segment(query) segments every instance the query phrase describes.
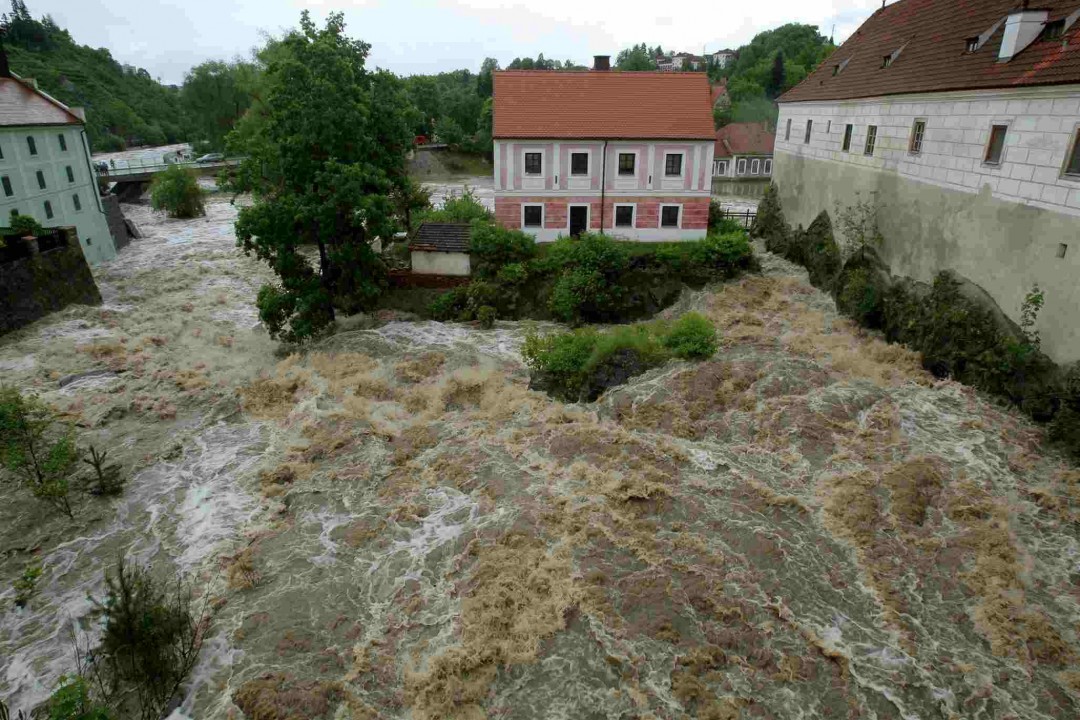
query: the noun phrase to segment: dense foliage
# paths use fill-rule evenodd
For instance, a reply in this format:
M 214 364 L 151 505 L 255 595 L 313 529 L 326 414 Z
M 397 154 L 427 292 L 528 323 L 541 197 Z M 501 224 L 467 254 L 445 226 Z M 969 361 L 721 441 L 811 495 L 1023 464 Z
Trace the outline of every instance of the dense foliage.
M 189 139 L 196 143 L 198 151 L 224 151 L 227 135 L 252 104 L 260 69 L 254 62 L 237 61 L 233 62 L 207 61 L 191 69 L 186 75 L 180 93 L 181 105 L 185 114 Z
M 408 186 L 404 160 L 411 141 L 412 111 L 399 80 L 389 73 L 366 69 L 369 44 L 345 36 L 343 15 L 334 12 L 320 30 L 304 12 L 299 28 L 267 46 L 259 56 L 266 66 L 258 82 L 257 100 L 229 137 L 230 148 L 247 156 L 230 185 L 234 191 L 252 191 L 255 204 L 241 209 L 236 226 L 239 247 L 267 262 L 280 279 L 280 285 L 263 287 L 258 294 L 259 313 L 273 336 L 289 341 L 304 341 L 326 330 L 335 317 L 335 307 L 351 313 L 372 306 L 385 286 L 385 266 L 369 245 L 376 237 L 391 238 L 399 226 L 393 195 Z M 317 267 L 300 250 L 306 245 L 317 249 Z
M 178 93 L 152 78 L 145 69 L 124 65 L 114 60 L 107 49 L 96 49 L 77 44 L 67 30 L 61 28 L 47 15 L 40 20 L 34 19 L 22 0 L 13 0 L 12 13 L 4 17 L 5 45 L 12 71 L 25 78 L 35 78 L 41 89 L 70 106 L 80 106 L 86 109 L 88 138 L 94 151 L 119 150 L 129 145 L 160 144 L 181 140 L 185 134 Z
M 0 468 L 35 496 L 72 518 L 73 514 L 69 499 L 70 480 L 78 461 L 73 430 L 58 421 L 55 415 L 44 403 L 32 396 L 23 396 L 16 389 L 0 387 Z
M 591 327 L 577 329 L 569 332 L 541 335 L 533 333 L 527 336 L 522 354 L 533 374 L 532 385 L 566 401 L 592 401 L 608 388 L 622 383 L 632 377 L 673 357 L 685 359 L 704 359 L 713 355 L 717 350 L 716 330 L 708 319 L 698 313 L 687 313 L 673 323 L 661 321 L 620 326 L 601 331 Z
M 90 686 L 86 679 L 80 676 L 62 676 L 59 681 L 58 686 L 49 699 L 47 706 L 47 720 L 113 720 L 114 716 L 108 708 L 91 697 Z
M 150 189 L 151 205 L 156 210 L 165 210 L 168 216 L 174 218 L 192 218 L 205 215 L 204 192 L 200 187 L 194 172 L 171 164 L 165 172 L 156 174 L 152 181 Z

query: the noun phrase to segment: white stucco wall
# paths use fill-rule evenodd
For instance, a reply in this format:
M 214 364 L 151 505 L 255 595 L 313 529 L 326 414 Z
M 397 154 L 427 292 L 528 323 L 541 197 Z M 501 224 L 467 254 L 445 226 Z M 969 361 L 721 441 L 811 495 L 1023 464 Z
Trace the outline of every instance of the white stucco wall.
M 461 276 L 469 276 L 471 271 L 470 266 L 470 259 L 468 253 L 454 253 L 411 250 L 411 263 L 412 271 L 417 274 L 427 274 Z
M 1080 326 L 1074 321 L 1080 298 L 1080 178 L 1064 177 L 1062 170 L 1072 136 L 1080 123 L 1080 86 L 911 96 L 827 103 L 786 103 L 781 106 L 773 172 L 788 223 L 807 226 L 822 209 L 834 216 L 837 205 L 850 206 L 860 193 L 880 205 L 879 226 L 885 239 L 883 256 L 895 273 L 928 282 L 941 270 L 952 269 L 983 287 L 1007 314 L 1017 321 L 1024 294 L 1036 283 L 1045 291 L 1046 303 L 1037 320 L 1045 351 L 1059 363 L 1080 360 Z M 1001 165 L 991 166 L 983 162 L 992 124 L 1008 124 Z M 921 154 L 907 152 L 914 119 L 923 117 L 927 123 Z M 878 125 L 877 141 L 873 156 L 863 155 L 868 125 Z M 854 125 L 850 153 L 841 150 L 845 124 Z M 810 143 L 803 143 L 806 120 L 813 119 Z M 791 123 L 790 139 L 784 139 L 788 119 Z
M 89 166 L 89 150 L 81 127 L 64 126 L 0 127 L 0 176 L 7 177 L 14 193 L 9 197 L 0 188 L 0 225 L 6 225 L 12 210 L 31 216 L 46 227 L 73 226 L 77 228 L 81 247 L 89 263 L 93 265 L 114 258 L 116 252 L 99 198 L 96 183 Z M 30 153 L 26 137 L 34 137 L 37 154 Z M 40 189 L 37 177 L 39 169 L 44 176 L 46 188 Z M 46 200 L 50 203 L 54 217 L 48 219 L 45 207 Z M 65 137 L 66 151 L 60 147 L 59 136 Z M 74 180 L 69 180 L 67 170 L 70 166 Z M 75 204 L 75 197 L 79 198 L 79 210 Z

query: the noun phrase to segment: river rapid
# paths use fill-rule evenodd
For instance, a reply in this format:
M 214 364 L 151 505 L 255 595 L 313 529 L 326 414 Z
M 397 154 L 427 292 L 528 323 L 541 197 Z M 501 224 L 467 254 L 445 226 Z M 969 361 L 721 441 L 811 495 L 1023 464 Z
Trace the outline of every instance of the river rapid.
M 688 717 L 1065 718 L 1080 715 L 1077 624 L 1080 619 L 1080 474 L 1045 447 L 1041 429 L 967 388 L 927 376 L 913 354 L 852 326 L 796 267 L 759 249 L 763 273 L 683 296 L 667 317 L 692 309 L 707 314 L 721 331 L 722 347 L 713 360 L 659 367 L 589 405 L 565 405 L 530 390 L 519 350 L 531 323 L 498 322 L 493 330 L 385 316 L 350 319 L 338 333 L 301 354 L 283 356 L 258 323 L 253 296 L 270 273 L 235 249 L 233 204 L 215 196 L 204 219 L 170 221 L 142 206 L 123 207 L 146 235 L 94 272 L 106 301 L 100 308 L 72 307 L 0 339 L 2 381 L 38 395 L 75 423 L 79 436 L 124 463 L 129 485 L 117 499 L 79 498 L 74 523 L 54 515 L 8 484 L 0 485 L 0 693 L 14 710 L 34 708 L 75 665 L 71 634 L 84 646 L 100 633 L 89 597 L 101 597 L 104 570 L 121 554 L 167 577 L 184 573 L 214 614 L 199 665 L 173 718 L 677 718 Z M 14 608 L 12 583 L 29 562 L 41 562 L 45 573 L 26 609 Z

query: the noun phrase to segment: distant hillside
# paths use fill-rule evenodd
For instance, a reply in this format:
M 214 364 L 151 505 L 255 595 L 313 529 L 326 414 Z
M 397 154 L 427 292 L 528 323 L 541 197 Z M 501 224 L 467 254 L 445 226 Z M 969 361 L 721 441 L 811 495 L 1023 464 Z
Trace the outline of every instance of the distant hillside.
M 178 88 L 158 84 L 145 69 L 124 66 L 114 60 L 107 49 L 95 49 L 77 44 L 66 30 L 59 28 L 48 15 L 37 21 L 31 17 L 22 0 L 14 0 L 12 14 L 3 16 L 4 44 L 12 71 L 24 78 L 36 78 L 41 89 L 68 105 L 86 107 L 88 136 L 94 151 L 117 150 L 131 145 L 160 144 L 182 140 L 184 135 Z

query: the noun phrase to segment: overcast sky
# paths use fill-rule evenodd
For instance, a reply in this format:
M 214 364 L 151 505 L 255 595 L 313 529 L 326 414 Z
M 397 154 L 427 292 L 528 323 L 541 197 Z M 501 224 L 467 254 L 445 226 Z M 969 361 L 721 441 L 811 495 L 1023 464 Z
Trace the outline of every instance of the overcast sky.
M 187 69 L 203 61 L 248 55 L 266 33 L 275 34 L 296 25 L 301 11 L 307 7 L 319 22 L 330 11 L 344 10 L 349 35 L 372 43 L 371 62 L 400 74 L 431 73 L 459 68 L 477 70 L 485 57 L 495 57 L 503 67 L 518 55 L 534 57 L 542 51 L 548 59 L 570 59 L 588 66 L 594 54 L 616 55 L 620 49 L 641 42 L 694 53 L 744 45 L 758 32 L 789 22 L 816 24 L 827 36 L 835 24 L 835 38 L 839 44 L 880 4 L 880 0 L 754 0 L 736 3 L 717 0 L 533 0 L 524 3 L 517 0 L 25 0 L 34 17 L 48 13 L 81 44 L 108 48 L 119 62 L 145 68 L 166 83 L 181 83 Z

